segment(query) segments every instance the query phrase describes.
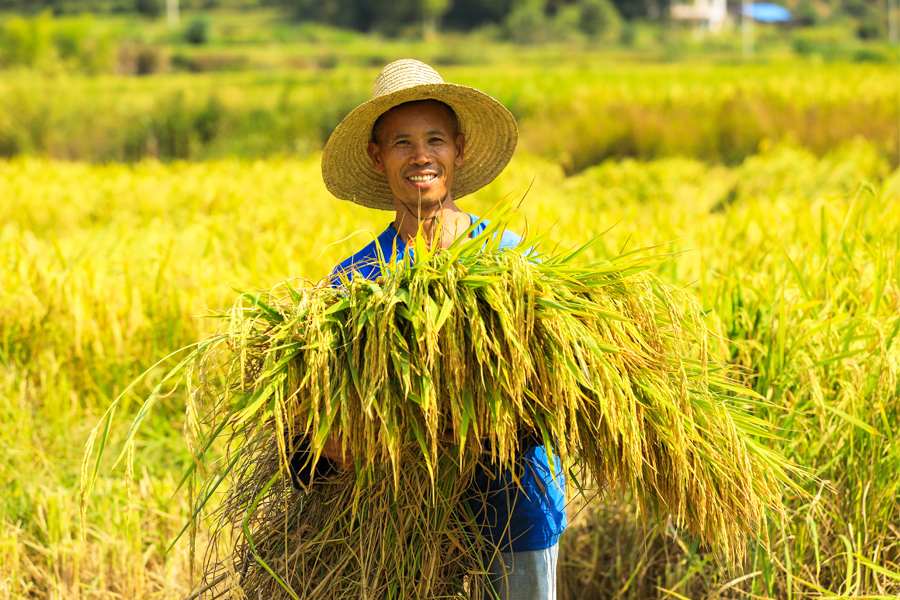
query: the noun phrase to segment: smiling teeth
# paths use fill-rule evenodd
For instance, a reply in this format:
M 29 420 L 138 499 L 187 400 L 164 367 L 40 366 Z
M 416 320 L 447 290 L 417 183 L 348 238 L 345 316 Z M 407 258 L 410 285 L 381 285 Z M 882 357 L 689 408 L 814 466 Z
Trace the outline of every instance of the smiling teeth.
M 412 176 L 408 178 L 410 181 L 417 182 L 426 182 L 431 180 L 435 178 L 437 176 L 433 175 L 427 175 L 423 176 Z

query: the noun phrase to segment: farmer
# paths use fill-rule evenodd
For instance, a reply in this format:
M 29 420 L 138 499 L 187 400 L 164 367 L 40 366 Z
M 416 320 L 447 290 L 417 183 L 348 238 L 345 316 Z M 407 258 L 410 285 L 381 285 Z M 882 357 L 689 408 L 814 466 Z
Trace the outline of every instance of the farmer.
M 430 66 L 415 60 L 400 60 L 385 66 L 374 82 L 373 99 L 355 108 L 332 133 L 322 156 L 323 181 L 334 196 L 366 207 L 393 212 L 393 220 L 375 240 L 339 264 L 332 273 L 332 282 L 358 274 L 370 280 L 379 276 L 378 253 L 388 262 L 403 257 L 417 235 L 423 235 L 428 246 L 447 247 L 479 220 L 458 207 L 457 200 L 487 185 L 504 169 L 513 154 L 518 137 L 516 121 L 502 104 L 478 90 L 445 82 Z M 563 492 L 565 481 L 560 468 L 556 480 L 551 474 L 544 446 L 531 436 L 526 436 L 517 465 L 521 487 L 515 484 L 509 470 L 481 471 L 476 474 L 469 503 L 484 534 L 501 551 L 488 566 L 492 582 L 501 599 L 555 599 L 558 538 L 567 525 Z M 337 440 L 329 439 L 322 454 L 330 461 L 323 468 L 352 468 L 352 457 L 344 455 Z M 522 239 L 505 231 L 500 247 L 515 247 Z M 470 235 L 477 238 L 488 224 L 482 220 Z

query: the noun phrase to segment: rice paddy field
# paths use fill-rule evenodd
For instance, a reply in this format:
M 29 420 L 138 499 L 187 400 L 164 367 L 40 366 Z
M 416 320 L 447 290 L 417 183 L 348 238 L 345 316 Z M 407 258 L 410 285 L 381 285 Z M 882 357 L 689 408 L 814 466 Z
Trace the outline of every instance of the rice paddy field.
M 343 116 L 371 95 L 371 83 L 384 63 L 413 55 L 434 63 L 446 81 L 460 81 L 479 89 L 487 89 L 515 115 L 521 128 L 520 149 L 558 163 L 571 175 L 610 158 L 652 159 L 680 155 L 733 166 L 757 152 L 762 141 L 789 141 L 822 156 L 849 139 L 864 137 L 895 165 L 900 159 L 897 125 L 900 120 L 900 85 L 895 64 L 774 61 L 735 66 L 724 61 L 645 63 L 632 57 L 563 46 L 519 49 L 472 44 L 468 52 L 482 51 L 484 64 L 443 65 L 447 58 L 414 48 L 373 44 L 367 57 L 343 56 L 334 67 L 267 71 L 179 73 L 143 78 L 106 75 L 88 78 L 61 71 L 48 73 L 9 70 L 0 81 L 0 156 L 36 155 L 89 162 L 130 162 L 146 158 L 200 160 L 232 157 L 251 158 L 306 155 L 320 149 Z
M 455 67 L 442 72 L 446 79 L 493 92 L 521 118 L 522 143 L 509 168 L 494 182 L 459 204 L 477 215 L 504 198 L 526 196 L 512 229 L 548 233 L 548 244 L 568 249 L 602 233 L 590 259 L 661 243 L 672 256 L 654 272 L 699 299 L 719 353 L 743 368 L 745 383 L 770 402 L 760 415 L 779 427 L 771 444 L 814 476 L 783 492 L 789 516 L 767 519 L 768 550 L 752 543 L 745 563 L 730 567 L 671 523 L 640 514 L 629 492 L 590 499 L 572 493 L 558 571 L 560 598 L 896 598 L 900 593 L 900 173 L 897 160 L 900 87 L 895 66 L 791 64 L 784 66 L 610 66 L 605 80 L 599 66 L 575 65 L 537 78 L 540 67 Z M 241 74 L 150 80 L 48 79 L 21 72 L 0 82 L 2 130 L 20 146 L 0 166 L 0 598 L 181 598 L 187 596 L 200 561 L 184 539 L 171 545 L 188 520 L 189 493 L 173 494 L 192 458 L 182 437 L 186 390 L 174 383 L 136 437 L 134 471 L 112 466 L 131 416 L 177 357 L 164 360 L 124 396 L 81 532 L 79 485 L 82 458 L 89 433 L 114 398 L 161 359 L 213 332 L 217 323 L 202 316 L 232 306 L 238 292 L 269 288 L 291 278 L 319 280 L 342 258 L 385 228 L 392 217 L 332 199 L 321 181 L 318 148 L 337 114 L 319 118 L 328 85 L 340 90 L 343 110 L 362 100 L 377 68 L 361 67 L 322 74 L 293 84 Z M 159 121 L 134 117 L 162 110 L 181 92 L 183 115 L 221 101 L 222 131 L 204 142 L 194 125 L 169 127 L 202 152 L 181 156 L 143 150 L 163 147 Z M 272 141 L 265 116 L 302 110 L 303 118 L 279 133 L 296 145 Z M 138 144 L 129 147 L 114 136 L 140 124 Z M 59 94 L 65 84 L 79 99 L 67 104 Z M 247 115 L 259 117 L 260 133 L 253 138 Z M 133 155 L 116 154 L 124 147 L 144 148 Z

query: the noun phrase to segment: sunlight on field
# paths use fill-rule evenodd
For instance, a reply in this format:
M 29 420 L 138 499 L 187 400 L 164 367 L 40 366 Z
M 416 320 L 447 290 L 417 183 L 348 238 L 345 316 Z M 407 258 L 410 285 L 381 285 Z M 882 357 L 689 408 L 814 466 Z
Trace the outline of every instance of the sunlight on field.
M 174 350 L 214 330 L 215 323 L 197 317 L 231 305 L 238 289 L 271 287 L 288 278 L 321 279 L 337 261 L 385 228 L 392 217 L 335 200 L 323 188 L 317 154 L 305 159 L 89 165 L 20 157 L 0 164 L 0 211 L 0 509 L 0 597 L 178 598 L 189 589 L 189 551 L 183 542 L 165 560 L 160 557 L 186 520 L 187 494 L 168 502 L 189 456 L 179 436 L 184 394 L 180 387 L 165 399 L 137 446 L 137 469 L 131 489 L 106 464 L 87 514 L 87 541 L 80 540 L 77 480 L 84 443 L 100 412 L 141 372 Z M 810 498 L 785 498 L 797 514 L 789 524 L 771 523 L 772 556 L 756 549 L 739 589 L 772 597 L 817 596 L 819 587 L 840 594 L 895 594 L 898 553 L 896 424 L 900 418 L 900 350 L 896 341 L 900 310 L 900 175 L 874 145 L 856 140 L 820 157 L 791 145 L 766 147 L 734 168 L 684 158 L 603 163 L 567 179 L 560 164 L 522 152 L 495 182 L 459 204 L 478 215 L 503 197 L 527 194 L 516 229 L 551 232 L 550 239 L 566 248 L 607 231 L 596 251 L 610 253 L 671 241 L 672 260 L 658 270 L 661 277 L 696 292 L 716 330 L 738 342 L 720 351 L 748 369 L 747 382 L 776 406 L 763 415 L 784 428 L 783 451 L 823 480 L 809 485 Z M 562 542 L 561 587 L 571 593 L 591 577 L 615 587 L 637 573 L 666 568 L 663 579 L 639 578 L 627 597 L 655 596 L 653 581 L 684 596 L 709 596 L 732 578 L 664 523 L 642 531 L 626 501 L 579 512 Z M 124 412 L 131 415 L 162 367 L 129 393 Z M 615 521 L 615 533 L 599 541 L 596 531 Z

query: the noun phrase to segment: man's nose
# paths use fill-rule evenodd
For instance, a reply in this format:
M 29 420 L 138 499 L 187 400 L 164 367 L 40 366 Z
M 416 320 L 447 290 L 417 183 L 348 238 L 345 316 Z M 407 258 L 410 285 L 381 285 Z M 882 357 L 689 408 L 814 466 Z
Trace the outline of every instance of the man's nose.
M 412 164 L 421 165 L 432 162 L 432 156 L 427 144 L 416 144 L 413 148 L 413 152 L 410 159 Z

